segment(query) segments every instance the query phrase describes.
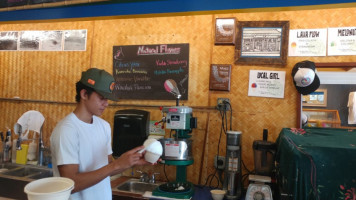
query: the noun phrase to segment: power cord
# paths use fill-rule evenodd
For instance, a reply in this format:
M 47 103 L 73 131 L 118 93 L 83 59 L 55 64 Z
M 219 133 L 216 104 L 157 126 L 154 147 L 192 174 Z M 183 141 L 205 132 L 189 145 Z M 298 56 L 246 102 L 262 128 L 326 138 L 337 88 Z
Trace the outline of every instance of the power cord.
M 218 144 L 217 149 L 217 156 L 219 156 L 220 150 L 221 137 L 223 132 L 226 135 L 228 127 L 228 119 L 226 111 L 227 104 L 229 105 L 231 110 L 230 111 L 230 130 L 232 130 L 232 108 L 231 104 L 227 101 L 224 100 L 223 102 L 224 106 L 223 105 L 224 109 L 218 109 L 220 113 L 221 119 L 221 126 Z M 207 178 L 205 183 L 204 186 L 208 186 L 207 185 L 209 181 L 209 187 L 213 188 L 212 183 L 213 179 L 214 181 L 214 177 L 217 181 L 217 186 L 214 187 L 217 188 L 221 185 L 219 184 L 223 185 L 223 177 L 222 179 L 223 170 L 221 170 L 215 169 L 214 173 L 209 175 Z M 216 176 L 216 173 L 218 173 L 218 176 Z
M 163 169 L 165 177 L 168 183 L 169 182 L 170 182 L 167 176 L 166 171 L 166 164 L 164 164 L 164 169 Z
M 232 115 L 233 111 L 232 106 L 229 101 L 223 100 L 224 105 L 225 104 L 228 104 L 230 107 L 230 130 L 232 130 Z M 226 109 L 225 112 L 226 114 Z M 226 105 L 225 106 L 226 108 Z
M 220 184 L 220 181 L 218 176 L 216 176 L 216 174 L 218 170 L 216 168 L 214 172 L 214 173 L 209 175 L 207 178 L 205 183 L 204 186 L 207 186 L 208 182 L 209 181 L 209 187 L 212 188 L 219 188 Z M 214 178 L 217 180 L 217 186 L 213 187 L 212 184 L 212 182 Z M 210 179 L 210 182 L 209 180 Z

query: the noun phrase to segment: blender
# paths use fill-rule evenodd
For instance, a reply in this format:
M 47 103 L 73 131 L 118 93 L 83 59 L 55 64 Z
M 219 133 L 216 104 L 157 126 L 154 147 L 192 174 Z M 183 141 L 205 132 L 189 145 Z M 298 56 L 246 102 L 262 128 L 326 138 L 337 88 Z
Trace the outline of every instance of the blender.
M 152 196 L 157 196 L 181 199 L 188 199 L 192 197 L 194 193 L 194 185 L 186 180 L 186 174 L 187 166 L 192 165 L 194 162 L 192 154 L 192 142 L 190 133 L 192 132 L 192 128 L 196 128 L 197 120 L 192 114 L 192 108 L 185 106 L 179 106 L 179 100 L 181 96 L 174 80 L 170 79 L 167 79 L 164 84 L 165 89 L 176 96 L 176 106 L 170 107 L 163 107 L 162 111 L 163 117 L 160 122 L 166 123 L 166 128 L 176 131 L 172 138 L 160 139 L 163 149 L 163 153 L 161 157 L 164 164 L 176 166 L 176 180 L 172 182 L 166 183 L 159 186 L 152 192 Z
M 254 175 L 249 175 L 249 179 L 250 183 L 247 190 L 246 196 L 246 200 L 273 200 L 272 191 L 270 185 L 269 185 L 272 181 L 272 175 L 276 148 L 276 144 L 267 140 L 268 134 L 268 130 L 264 128 L 263 133 L 263 140 L 257 140 L 253 142 L 254 157 L 255 173 Z
M 223 189 L 227 191 L 225 195 L 225 198 L 229 200 L 235 200 L 240 199 L 241 195 L 241 139 L 241 132 L 239 131 L 227 131 L 226 144 L 226 152 L 225 163 L 227 163 L 227 166 L 225 168 L 225 174 L 223 186 Z

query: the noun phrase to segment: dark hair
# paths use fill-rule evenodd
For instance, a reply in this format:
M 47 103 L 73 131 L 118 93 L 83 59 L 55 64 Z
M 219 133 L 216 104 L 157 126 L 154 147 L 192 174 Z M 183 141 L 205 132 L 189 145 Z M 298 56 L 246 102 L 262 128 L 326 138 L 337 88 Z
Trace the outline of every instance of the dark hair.
M 79 103 L 81 98 L 80 95 L 80 91 L 84 89 L 84 91 L 85 89 L 89 97 L 95 90 L 94 89 L 85 85 L 79 81 L 76 84 L 76 94 L 75 98 L 76 102 L 78 102 Z

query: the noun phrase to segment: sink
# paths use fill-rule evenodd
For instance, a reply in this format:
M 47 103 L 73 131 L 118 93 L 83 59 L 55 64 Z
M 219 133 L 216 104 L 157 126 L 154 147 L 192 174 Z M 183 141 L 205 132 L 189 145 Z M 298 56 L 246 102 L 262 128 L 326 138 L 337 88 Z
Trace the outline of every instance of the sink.
M 39 179 L 49 177 L 53 177 L 53 171 L 51 170 L 41 170 L 43 171 L 38 171 L 40 172 L 33 174 L 35 175 L 30 175 L 29 178 L 34 179 Z
M 19 166 L 20 165 L 16 165 L 11 163 L 1 163 L 0 166 L 0 173 L 3 172 L 4 172 L 11 169 L 18 168 Z
M 10 176 L 23 177 L 29 177 L 29 178 L 33 176 L 40 175 L 44 175 L 41 177 L 47 177 L 52 176 L 51 171 L 49 170 L 38 168 L 29 167 L 25 166 L 27 167 L 20 167 L 16 169 L 12 170 L 8 170 L 4 172 L 1 173 L 4 175 Z
M 24 193 L 24 189 L 25 185 L 34 180 L 47 177 L 52 177 L 53 173 L 52 169 L 44 167 L 32 165 L 23 165 L 12 163 L 0 163 L 0 198 L 5 197 L 13 199 L 27 199 L 27 195 Z
M 130 179 L 126 181 L 117 186 L 118 187 L 113 188 L 113 191 L 128 192 L 130 193 L 143 194 L 147 191 L 152 191 L 158 187 L 158 186 L 163 183 L 151 183 L 141 182 L 137 179 Z

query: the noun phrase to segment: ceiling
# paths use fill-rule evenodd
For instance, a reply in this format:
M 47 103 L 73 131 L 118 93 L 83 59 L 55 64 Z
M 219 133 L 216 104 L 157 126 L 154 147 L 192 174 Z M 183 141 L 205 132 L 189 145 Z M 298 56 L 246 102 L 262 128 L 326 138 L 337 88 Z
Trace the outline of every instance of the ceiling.
M 351 0 L 306 0 L 290 1 L 280 0 L 268 1 L 252 0 L 248 1 L 244 0 L 222 0 L 218 1 L 212 0 L 121 0 L 111 1 L 93 0 L 96 1 L 101 1 L 103 2 L 87 3 L 93 1 L 89 0 L 35 0 L 44 2 L 53 1 L 58 7 L 51 7 L 49 3 L 44 3 L 39 6 L 33 5 L 26 5 L 15 9 L 11 8 L 2 8 L 0 11 L 0 22 L 38 20 L 77 18 L 104 17 L 113 16 L 144 15 L 176 13 L 225 12 L 238 12 L 242 9 L 273 8 L 285 8 L 282 10 L 290 10 L 294 7 L 312 6 L 310 8 L 303 7 L 305 9 L 319 9 L 325 6 L 325 8 L 348 7 L 355 7 L 356 3 Z M 84 4 L 73 4 L 73 2 L 84 2 Z M 7 2 L 6 0 L 2 0 L 1 2 Z M 29 2 L 36 1 L 34 0 L 30 0 Z

